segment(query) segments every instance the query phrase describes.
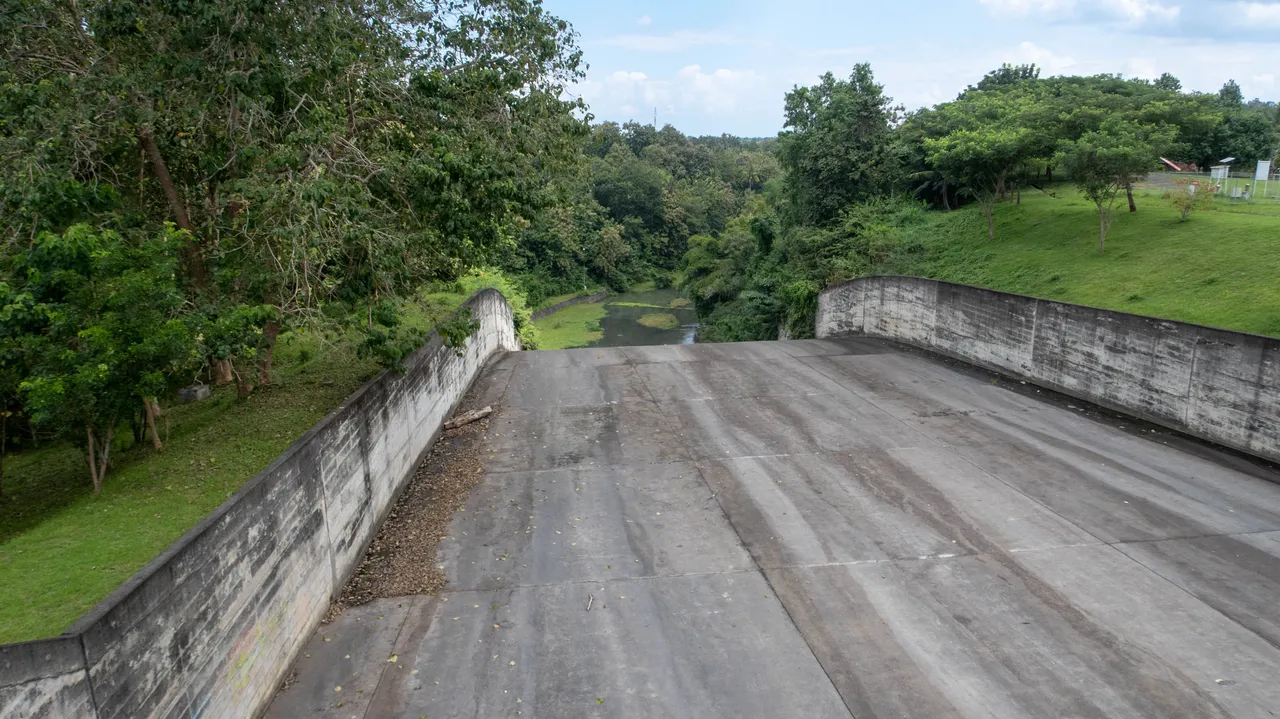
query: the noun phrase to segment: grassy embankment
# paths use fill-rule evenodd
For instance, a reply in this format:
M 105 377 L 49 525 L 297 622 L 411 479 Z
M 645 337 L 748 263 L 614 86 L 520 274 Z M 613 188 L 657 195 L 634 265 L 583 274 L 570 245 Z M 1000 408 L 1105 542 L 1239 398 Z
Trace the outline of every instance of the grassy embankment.
M 600 323 L 607 313 L 605 301 L 598 303 L 585 303 L 574 305 L 536 321 L 540 339 L 539 345 L 540 349 L 566 349 L 586 346 L 604 337 Z
M 352 337 L 325 341 L 311 333 L 283 334 L 276 352 L 272 386 L 239 401 L 232 387 L 217 388 L 209 400 L 169 408 L 170 438 L 159 453 L 146 444 L 112 451 L 113 464 L 100 497 L 93 497 L 80 446 L 59 442 L 7 456 L 0 509 L 0 639 L 1 643 L 55 636 L 225 500 L 380 369 L 372 360 L 357 358 Z M 479 288 L 498 285 L 511 296 L 500 276 L 482 275 L 466 277 L 455 290 L 425 294 L 407 308 L 407 322 L 420 329 L 430 328 Z
M 951 213 L 927 213 L 925 220 L 908 229 L 908 236 L 928 247 L 918 265 L 919 274 L 946 280 L 1087 305 L 1267 335 L 1280 336 L 1280 203 L 1257 202 L 1248 204 L 1219 200 L 1214 208 L 1181 223 L 1176 212 L 1156 194 L 1137 194 L 1138 213 L 1129 214 L 1123 195 L 1118 199 L 1105 253 L 1099 254 L 1097 209 L 1067 185 L 1051 190 L 1056 197 L 1036 192 L 1025 192 L 1020 206 L 1009 203 L 998 206 L 996 240 L 987 240 L 985 222 L 975 206 Z

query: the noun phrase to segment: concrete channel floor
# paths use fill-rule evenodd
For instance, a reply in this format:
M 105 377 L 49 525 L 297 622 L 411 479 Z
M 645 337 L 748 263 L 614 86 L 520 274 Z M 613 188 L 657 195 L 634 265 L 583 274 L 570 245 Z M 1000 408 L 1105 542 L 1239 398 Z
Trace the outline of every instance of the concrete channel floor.
M 900 346 L 870 339 L 518 352 L 491 362 L 478 389 L 504 406 L 489 430 L 486 478 L 457 517 L 440 556 L 451 583 L 439 596 L 382 600 L 349 611 L 318 631 L 298 665 L 297 682 L 278 697 L 267 716 L 388 718 L 595 717 L 925 717 L 1241 717 L 1280 716 L 1280 486 L 1271 470 L 1235 456 Z

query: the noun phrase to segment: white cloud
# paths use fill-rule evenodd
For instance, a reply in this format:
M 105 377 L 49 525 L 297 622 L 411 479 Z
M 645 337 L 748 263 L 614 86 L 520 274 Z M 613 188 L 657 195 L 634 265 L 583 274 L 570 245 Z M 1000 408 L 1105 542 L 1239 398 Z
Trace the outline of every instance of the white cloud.
M 1045 71 L 1041 74 L 1048 76 L 1066 73 L 1079 64 L 1073 57 L 1059 54 L 1028 41 L 1023 41 L 1010 54 L 1014 64 L 1033 63 Z
M 647 14 L 642 16 L 636 20 L 636 25 L 647 26 L 652 24 L 652 18 Z
M 1125 76 L 1132 78 L 1153 79 L 1158 79 L 1161 74 L 1154 61 L 1148 58 L 1133 58 L 1128 61 Z
M 576 92 L 589 101 L 595 114 L 600 117 L 619 120 L 634 119 L 649 123 L 655 108 L 659 115 L 676 121 L 692 116 L 733 117 L 740 113 L 759 111 L 762 99 L 769 104 L 782 96 L 783 88 L 766 87 L 766 80 L 754 71 L 741 71 L 724 68 L 705 70 L 699 65 L 689 65 L 666 77 L 653 77 L 639 71 L 616 71 L 599 79 L 589 79 L 575 87 Z
M 594 44 L 603 46 L 618 47 L 630 50 L 656 52 L 676 52 L 695 47 L 714 45 L 730 45 L 737 44 L 737 39 L 726 33 L 715 31 L 695 31 L 683 30 L 667 34 L 624 34 L 602 39 Z
M 1280 3 L 1258 2 L 1236 2 L 1233 7 L 1232 16 L 1236 18 L 1239 24 L 1249 27 L 1256 28 L 1262 27 L 1269 28 L 1280 28 Z
M 1180 6 L 1167 6 L 1151 0 L 1113 0 L 1105 5 L 1114 13 L 1134 23 L 1142 23 L 1149 19 L 1164 22 L 1171 22 L 1177 19 L 1181 13 Z
M 1016 15 L 1023 16 L 1036 13 L 1076 17 L 1083 15 L 1110 17 L 1127 21 L 1133 24 L 1143 24 L 1149 20 L 1168 23 L 1177 19 L 1181 14 L 1181 6 L 1163 4 L 1157 0 L 1065 0 L 979 0 L 979 3 L 998 15 Z
M 680 70 L 676 76 L 682 104 L 686 106 L 696 106 L 710 114 L 727 114 L 735 112 L 747 97 L 759 88 L 762 79 L 753 71 L 737 71 L 721 68 L 709 73 L 703 71 L 699 65 L 690 65 Z

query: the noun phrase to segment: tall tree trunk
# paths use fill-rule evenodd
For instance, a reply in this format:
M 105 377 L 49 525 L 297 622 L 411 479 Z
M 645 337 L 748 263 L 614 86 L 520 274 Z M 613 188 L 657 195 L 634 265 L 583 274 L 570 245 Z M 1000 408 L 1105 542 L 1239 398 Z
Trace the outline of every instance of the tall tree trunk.
M 1020 185 L 1015 186 L 1016 198 L 1016 205 L 1020 206 L 1021 202 L 1021 189 Z
M 100 492 L 99 476 L 97 468 L 95 439 L 92 426 L 87 426 L 87 448 L 89 468 L 90 468 L 94 494 L 96 497 Z
M 154 449 L 160 450 L 163 446 L 156 427 L 155 418 L 159 409 L 158 405 L 151 398 L 143 398 L 146 416 L 146 425 L 152 437 L 153 445 Z
M 265 343 L 265 348 L 259 364 L 259 385 L 264 387 L 271 384 L 271 375 L 274 349 L 280 328 L 280 324 L 274 320 L 270 320 L 263 326 L 263 335 Z
M 1137 211 L 1132 186 L 1131 184 L 1126 184 L 1126 191 L 1130 213 L 1136 213 Z
M 1102 207 L 1099 203 L 1098 209 L 1100 220 L 1100 238 L 1099 253 L 1102 254 L 1105 252 L 1105 242 L 1107 231 L 1107 220 Z
M 185 249 L 185 264 L 188 275 L 195 287 L 202 288 L 206 285 L 206 272 L 195 226 L 191 222 L 185 203 L 179 193 L 168 170 L 167 165 L 154 138 L 150 124 L 143 124 L 138 131 L 138 137 L 142 148 L 149 160 L 152 170 L 161 186 L 178 227 L 188 232 L 191 238 Z
M 1046 166 L 1046 181 L 1051 184 L 1053 180 L 1053 166 Z
M 948 195 L 949 191 L 946 183 L 944 182 L 942 185 L 942 198 L 945 211 L 950 212 L 951 208 Z
M 994 211 L 996 199 L 994 195 L 989 198 L 981 199 L 983 211 L 987 220 L 990 241 L 995 239 L 994 226 Z

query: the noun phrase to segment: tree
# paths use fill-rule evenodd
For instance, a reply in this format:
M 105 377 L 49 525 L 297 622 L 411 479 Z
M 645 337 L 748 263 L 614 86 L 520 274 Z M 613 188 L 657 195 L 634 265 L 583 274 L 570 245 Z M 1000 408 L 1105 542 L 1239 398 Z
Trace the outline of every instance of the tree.
M 785 130 L 779 134 L 779 160 L 787 175 L 788 192 L 797 221 L 822 225 L 834 220 L 846 205 L 890 191 L 899 182 L 902 171 L 902 152 L 896 145 L 892 131 L 902 113 L 883 92 L 883 87 L 876 83 L 869 64 L 858 64 L 847 80 L 837 80 L 830 72 L 823 76 L 819 84 L 809 87 L 797 87 L 785 96 Z
M 1219 103 L 1225 107 L 1230 108 L 1237 108 L 1243 105 L 1244 100 L 1242 91 L 1238 84 L 1231 78 L 1221 89 L 1218 94 Z
M 1235 157 L 1238 164 L 1250 168 L 1258 161 L 1271 159 L 1280 147 L 1280 132 L 1264 111 L 1242 109 L 1227 115 L 1217 129 L 1214 145 L 1214 153 L 1217 158 Z
M 987 73 L 974 89 L 981 90 L 993 90 L 1016 85 L 1025 81 L 1036 80 L 1040 77 L 1041 69 L 1034 64 L 1014 65 L 1006 63 L 996 70 Z
M 1100 226 L 1099 253 L 1104 252 L 1106 237 L 1112 218 L 1111 213 L 1114 201 L 1120 190 L 1129 186 L 1157 166 L 1161 147 L 1171 141 L 1172 132 L 1151 126 L 1143 126 L 1118 118 L 1112 118 L 1098 130 L 1086 133 L 1077 140 L 1064 142 L 1060 154 L 1060 162 L 1083 193 L 1097 208 Z
M 953 186 L 960 188 L 978 201 L 987 221 L 989 239 L 995 239 L 994 220 L 994 209 L 1006 177 L 1026 156 L 1030 134 L 1025 128 L 1005 128 L 984 124 L 976 129 L 958 129 L 941 138 L 929 138 L 925 142 L 928 163 L 939 169 Z
M 1195 181 L 1184 179 L 1175 179 L 1176 189 L 1163 195 L 1163 199 L 1170 202 L 1179 212 L 1181 221 L 1186 222 L 1192 213 L 1207 208 L 1212 204 L 1213 198 L 1212 191 L 1207 188 L 1203 188 Z
M 259 383 L 269 382 L 275 335 L 293 325 L 338 321 L 368 332 L 374 306 L 409 296 L 427 281 L 453 278 L 492 259 L 547 202 L 546 181 L 577 156 L 585 129 L 581 103 L 561 99 L 563 89 L 583 74 L 573 28 L 528 0 L 207 0 L 148 2 L 13 0 L 0 15 L 0 232 L 12 241 L 86 221 L 144 238 L 172 221 L 184 234 L 180 284 L 194 309 L 274 306 L 262 323 L 254 372 Z
M 1181 91 L 1182 85 L 1178 78 L 1171 74 L 1166 72 L 1161 75 L 1152 85 L 1157 88 L 1166 92 L 1173 93 L 1177 93 Z
M 6 283 L 0 283 L 0 332 L 5 338 L 24 337 L 31 370 L 20 386 L 26 410 L 35 422 L 70 438 L 78 437 L 84 444 L 95 496 L 100 493 L 110 464 L 110 452 L 117 427 L 145 404 L 149 413 L 154 397 L 164 396 L 200 364 L 193 331 L 181 316 L 183 296 L 175 280 L 179 254 L 187 239 L 176 228 L 136 246 L 112 231 L 99 231 L 81 223 L 60 234 L 44 231 L 17 257 Z

